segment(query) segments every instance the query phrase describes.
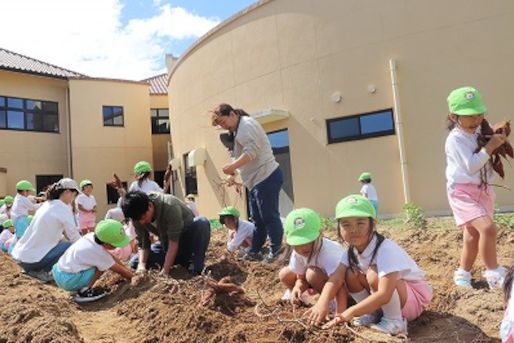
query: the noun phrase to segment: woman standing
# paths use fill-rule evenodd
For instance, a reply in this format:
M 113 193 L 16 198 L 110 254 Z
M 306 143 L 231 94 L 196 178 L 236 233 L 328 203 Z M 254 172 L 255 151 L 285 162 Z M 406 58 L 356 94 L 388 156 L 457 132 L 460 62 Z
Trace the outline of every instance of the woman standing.
M 229 104 L 220 104 L 213 112 L 212 122 L 214 126 L 220 126 L 230 132 L 229 141 L 233 142 L 233 147 L 228 148 L 233 151 L 234 160 L 229 164 L 223 167 L 223 171 L 228 177 L 229 186 L 235 183 L 236 172 L 239 170 L 243 183 L 249 191 L 250 214 L 257 228 L 253 237 L 251 251 L 246 255 L 247 259 L 258 260 L 262 258 L 261 249 L 265 242 L 268 235 L 271 243 L 271 252 L 264 258 L 268 262 L 274 261 L 280 252 L 282 243 L 283 231 L 279 210 L 279 195 L 283 180 L 283 174 L 274 156 L 266 133 L 258 122 L 241 109 L 233 109 Z

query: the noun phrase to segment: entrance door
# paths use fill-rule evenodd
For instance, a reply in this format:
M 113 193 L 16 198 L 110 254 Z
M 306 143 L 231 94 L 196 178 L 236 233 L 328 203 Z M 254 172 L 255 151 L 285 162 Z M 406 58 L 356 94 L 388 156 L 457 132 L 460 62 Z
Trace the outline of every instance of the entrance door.
M 292 211 L 294 207 L 294 201 L 293 184 L 291 167 L 289 146 L 288 131 L 287 129 L 271 132 L 267 134 L 275 157 L 280 166 L 284 176 L 284 183 L 283 183 L 279 198 L 279 208 L 281 217 L 286 217 L 288 213 Z

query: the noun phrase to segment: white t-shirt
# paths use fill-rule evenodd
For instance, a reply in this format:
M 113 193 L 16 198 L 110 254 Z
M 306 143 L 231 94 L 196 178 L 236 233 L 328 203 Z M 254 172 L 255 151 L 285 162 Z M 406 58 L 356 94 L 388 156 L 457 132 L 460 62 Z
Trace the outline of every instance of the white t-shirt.
M 89 195 L 89 196 L 83 193 L 80 193 L 76 198 L 77 210 L 78 208 L 78 204 L 79 204 L 86 210 L 91 210 L 97 205 L 95 197 L 93 195 Z
M 373 263 L 377 268 L 379 278 L 394 272 L 399 272 L 400 276 L 400 279 L 414 281 L 424 280 L 424 272 L 419 268 L 414 260 L 408 255 L 406 251 L 393 241 L 389 239 L 385 239 L 379 247 L 374 259 Z M 356 253 L 359 264 L 359 269 L 364 273 L 366 273 L 370 266 L 371 258 L 378 238 L 374 235 L 371 241 L 361 254 Z M 348 254 L 347 253 L 343 255 L 342 263 L 349 266 Z
M 343 261 L 343 255 L 347 255 L 347 249 L 340 244 L 325 237 L 323 237 L 321 249 L 317 256 L 314 254 L 308 262 L 306 257 L 300 255 L 293 250 L 289 263 L 289 267 L 294 274 L 304 275 L 308 267 L 317 267 L 324 271 L 329 277 L 335 272 L 341 263 L 347 266 L 349 265 Z
M 4 229 L 0 234 L 0 245 L 3 245 L 9 238 L 13 237 L 13 233 L 6 229 Z
M 94 267 L 101 271 L 105 271 L 111 268 L 115 263 L 115 262 L 111 254 L 105 249 L 94 241 L 94 233 L 90 232 L 81 238 L 70 247 L 66 251 L 60 258 L 58 262 L 58 267 L 62 272 L 71 273 L 78 273 L 89 268 Z
M 456 126 L 449 134 L 446 140 L 445 148 L 447 164 L 446 170 L 447 188 L 452 189 L 454 184 L 463 183 L 470 183 L 479 185 L 481 183 L 480 170 L 486 164 L 490 157 L 483 149 L 476 153 L 475 152 L 478 147 L 477 138 L 480 128 L 473 134 L 468 133 Z M 495 174 L 490 164 L 487 167 L 487 177 L 489 181 L 494 179 Z
M 378 197 L 377 192 L 374 186 L 370 183 L 364 183 L 360 191 L 361 195 L 365 196 L 366 197 L 370 200 L 378 201 Z
M 23 216 L 27 216 L 29 215 L 29 211 L 34 211 L 40 207 L 40 205 L 38 204 L 33 203 L 28 197 L 17 194 L 14 199 L 13 205 L 11 211 L 11 219 L 15 224 L 16 218 Z
M 253 223 L 243 220 L 239 220 L 238 230 L 237 230 L 235 235 L 232 239 L 227 242 L 227 251 L 233 252 L 240 247 L 243 242 L 248 238 L 252 238 L 255 230 L 255 226 Z M 229 236 L 230 238 L 230 231 Z
M 186 204 L 193 213 L 195 217 L 199 216 L 199 212 L 198 212 L 196 203 L 194 201 L 190 201 L 186 200 Z
M 138 181 L 133 181 L 129 187 L 129 191 L 141 191 L 147 194 L 151 192 L 155 192 L 162 193 L 163 189 L 154 181 L 149 179 L 142 180 L 141 187 L 139 186 Z
M 36 213 L 31 223 L 25 233 L 17 243 L 12 252 L 13 258 L 24 263 L 33 263 L 38 262 L 53 248 L 63 239 L 64 232 L 69 240 L 73 242 L 77 241 L 80 237 L 79 231 L 74 219 L 72 208 L 60 200 L 51 200 L 45 202 Z

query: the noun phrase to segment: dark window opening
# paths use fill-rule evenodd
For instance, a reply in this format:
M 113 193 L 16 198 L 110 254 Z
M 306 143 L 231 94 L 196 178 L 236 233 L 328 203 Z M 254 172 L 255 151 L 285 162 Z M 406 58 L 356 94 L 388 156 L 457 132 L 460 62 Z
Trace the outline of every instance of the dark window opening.
M 107 204 L 117 204 L 118 198 L 119 200 L 119 195 L 116 189 L 115 189 L 107 184 L 106 186 L 107 200 Z M 127 183 L 128 182 L 124 181 L 122 183 L 124 189 L 127 189 Z
M 151 116 L 152 134 L 161 134 L 170 133 L 170 129 L 169 110 L 167 109 L 151 109 Z
M 123 127 L 124 125 L 124 114 L 123 107 L 119 106 L 103 106 L 102 109 L 104 126 L 110 126 Z
M 58 181 L 63 178 L 63 175 L 36 175 L 36 187 L 37 193 L 41 192 L 46 190 L 47 187 Z
M 388 135 L 394 135 L 395 131 L 393 113 L 392 109 L 391 109 L 369 113 L 332 119 L 327 120 L 327 129 L 328 143 L 330 144 L 339 142 L 363 139 L 372 137 L 376 137 Z
M 188 161 L 188 153 L 183 155 L 184 164 L 185 178 L 185 189 L 186 195 L 189 194 L 193 194 L 197 195 L 198 194 L 197 187 L 197 178 L 196 167 L 190 167 Z
M 25 99 L 0 96 L 0 129 L 5 129 L 29 131 L 44 132 L 59 132 L 58 103 L 49 101 Z

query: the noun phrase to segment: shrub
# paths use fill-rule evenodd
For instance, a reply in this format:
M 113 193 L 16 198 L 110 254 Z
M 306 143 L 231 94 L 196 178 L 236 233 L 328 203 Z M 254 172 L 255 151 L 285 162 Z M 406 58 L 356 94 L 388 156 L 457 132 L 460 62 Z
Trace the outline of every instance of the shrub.
M 404 223 L 414 228 L 425 228 L 426 226 L 426 220 L 423 212 L 421 208 L 412 203 L 407 203 L 403 206 L 404 216 L 405 216 Z

